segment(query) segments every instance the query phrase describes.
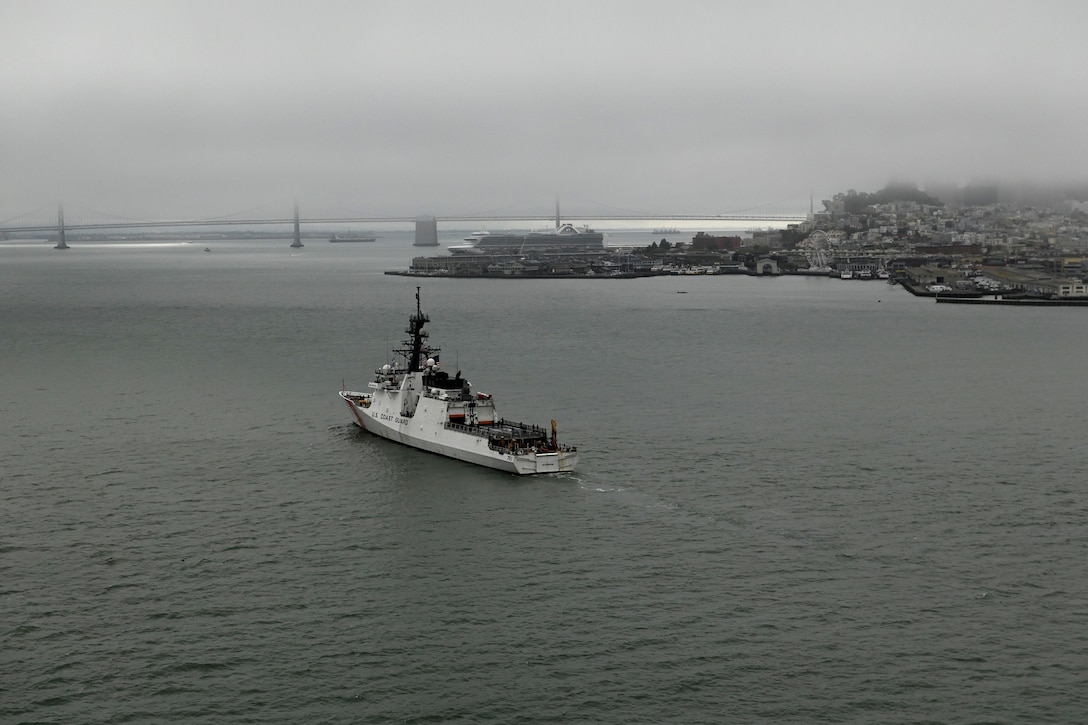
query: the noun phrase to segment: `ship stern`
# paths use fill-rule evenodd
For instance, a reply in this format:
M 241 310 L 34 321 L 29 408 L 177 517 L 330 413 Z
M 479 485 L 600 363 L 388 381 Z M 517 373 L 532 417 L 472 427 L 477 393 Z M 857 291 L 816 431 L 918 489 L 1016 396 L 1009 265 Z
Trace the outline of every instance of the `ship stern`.
M 558 451 L 547 453 L 534 453 L 527 455 L 515 457 L 514 464 L 517 471 L 521 475 L 544 474 L 552 474 L 566 472 L 572 472 L 577 464 L 577 453 L 573 451 Z

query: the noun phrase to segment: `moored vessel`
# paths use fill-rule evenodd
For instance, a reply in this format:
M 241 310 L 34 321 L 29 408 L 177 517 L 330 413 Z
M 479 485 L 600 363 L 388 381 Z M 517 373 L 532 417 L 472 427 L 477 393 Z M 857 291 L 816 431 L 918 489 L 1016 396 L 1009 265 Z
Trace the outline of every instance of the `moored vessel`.
M 449 251 L 454 254 L 500 254 L 536 252 L 599 253 L 605 251 L 604 234 L 587 227 L 578 227 L 561 221 L 558 201 L 556 207 L 554 229 L 548 231 L 516 232 L 500 232 L 478 231 L 464 238 L 464 243 L 448 246 Z
M 604 252 L 604 234 L 585 227 L 580 228 L 568 223 L 561 223 L 553 231 L 520 233 L 514 232 L 477 232 L 465 238 L 464 243 L 448 246 L 449 252 L 456 254 L 518 253 L 542 251 L 588 252 Z
M 408 337 L 394 352 L 396 360 L 377 369 L 368 391 L 340 390 L 339 394 L 348 406 L 355 424 L 376 435 L 417 448 L 460 460 L 521 475 L 572 471 L 577 463 L 577 448 L 557 442 L 557 424 L 552 419 L 550 431 L 540 426 L 505 420 L 499 415 L 492 395 L 474 390 L 459 370 L 453 377 L 441 369 L 439 348 L 426 345 L 428 334 L 423 328 L 430 318 L 421 312 L 419 287 L 416 288 L 416 312 L 409 318 Z
M 334 234 L 330 237 L 329 242 L 334 243 L 371 243 L 376 241 L 376 236 L 364 233 L 347 233 L 342 235 Z

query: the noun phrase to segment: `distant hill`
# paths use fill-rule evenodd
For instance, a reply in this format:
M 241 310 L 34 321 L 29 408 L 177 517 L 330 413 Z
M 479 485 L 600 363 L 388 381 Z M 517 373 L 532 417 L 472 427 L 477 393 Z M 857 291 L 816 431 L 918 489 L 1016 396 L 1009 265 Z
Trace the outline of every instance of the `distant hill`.
M 874 193 L 858 192 L 852 189 L 845 193 L 836 194 L 834 199 L 843 201 L 845 205 L 845 211 L 852 214 L 864 212 L 867 207 L 878 204 L 897 202 L 914 202 L 934 206 L 943 206 L 943 202 L 921 191 L 915 184 L 905 183 L 890 183 L 882 189 Z

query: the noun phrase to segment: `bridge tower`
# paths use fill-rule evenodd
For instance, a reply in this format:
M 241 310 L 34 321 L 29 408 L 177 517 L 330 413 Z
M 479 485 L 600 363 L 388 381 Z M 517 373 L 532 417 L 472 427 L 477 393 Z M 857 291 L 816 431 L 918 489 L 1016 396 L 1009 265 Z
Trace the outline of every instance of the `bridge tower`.
M 298 206 L 297 201 L 294 205 L 294 239 L 290 247 L 293 248 L 301 248 L 304 246 L 301 240 L 299 219 Z
M 418 217 L 415 221 L 415 240 L 413 246 L 425 246 L 430 247 L 439 245 L 437 234 L 437 220 L 433 217 Z
M 70 248 L 66 241 L 66 235 L 63 210 L 63 205 L 58 203 L 58 243 L 53 248 L 62 250 Z

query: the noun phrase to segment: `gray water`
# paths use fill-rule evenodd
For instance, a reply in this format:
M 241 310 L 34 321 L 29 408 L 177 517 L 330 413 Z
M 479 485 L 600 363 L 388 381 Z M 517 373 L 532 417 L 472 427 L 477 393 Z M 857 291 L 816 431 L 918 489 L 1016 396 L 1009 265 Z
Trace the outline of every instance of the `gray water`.
M 1033 309 L 937 305 L 881 283 L 798 278 L 676 277 L 635 280 L 417 280 L 383 275 L 422 251 L 394 233 L 373 244 L 286 246 L 286 241 L 137 246 L 0 245 L 0 421 L 0 720 L 6 723 L 279 722 L 662 723 L 777 722 L 1080 722 L 1088 709 L 1088 497 L 1083 490 L 1088 318 L 1080 308 Z M 559 426 L 560 438 L 581 448 L 581 468 L 573 475 L 520 479 L 380 441 L 352 427 L 335 391 L 364 385 L 401 338 L 420 283 L 433 344 L 510 418 Z

